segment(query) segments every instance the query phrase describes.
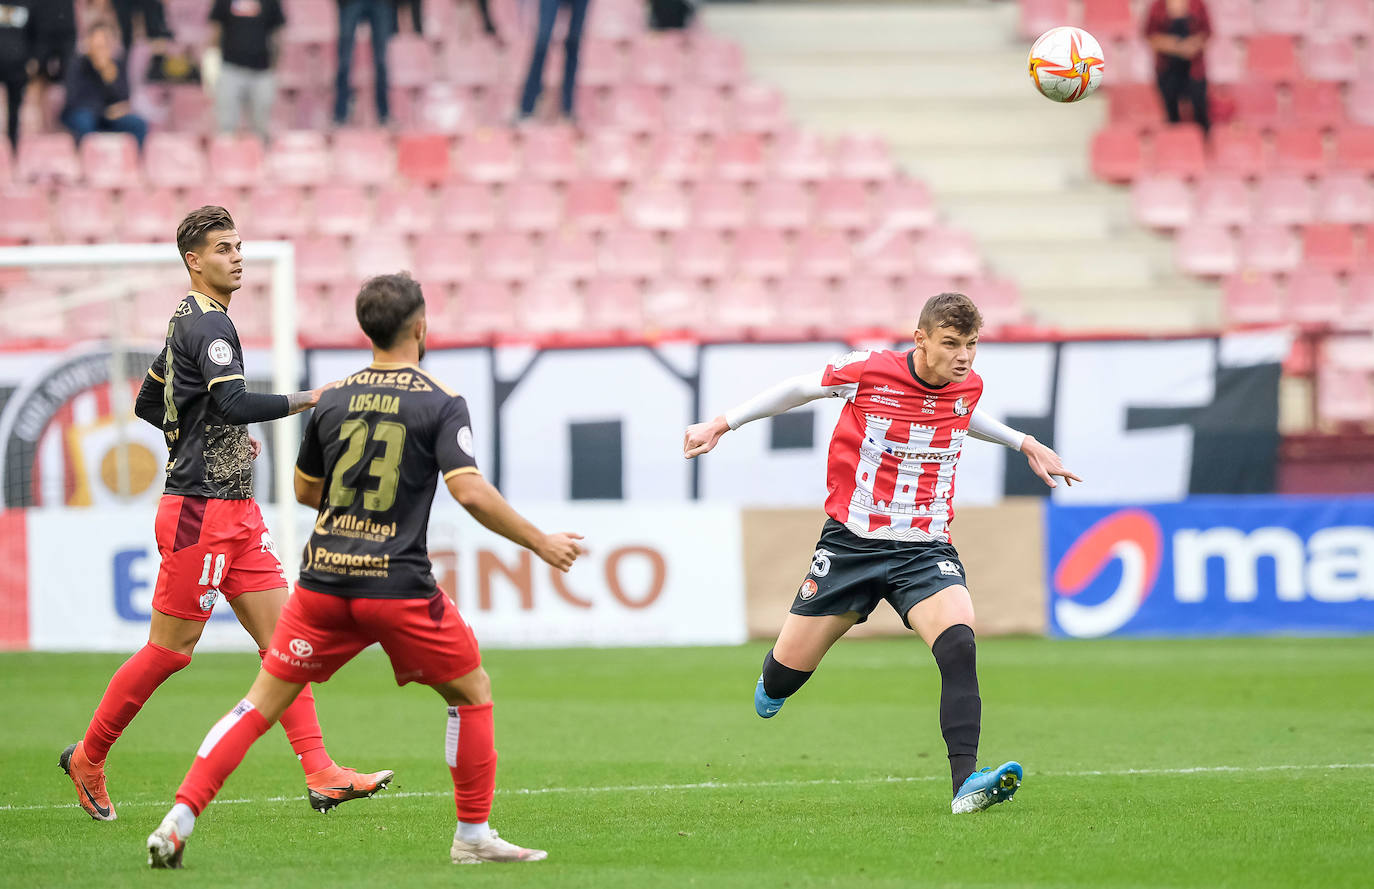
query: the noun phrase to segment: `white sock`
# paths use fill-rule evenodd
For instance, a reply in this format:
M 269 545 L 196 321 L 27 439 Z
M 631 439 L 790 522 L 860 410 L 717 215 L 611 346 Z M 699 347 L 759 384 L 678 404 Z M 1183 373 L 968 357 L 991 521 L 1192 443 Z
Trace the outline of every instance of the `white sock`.
M 191 834 L 194 828 L 196 817 L 190 807 L 182 803 L 176 803 L 167 815 L 175 820 L 178 836 L 183 840 L 187 839 Z
M 490 823 L 486 821 L 476 824 L 458 821 L 456 837 L 464 842 L 473 844 L 483 841 L 490 833 Z

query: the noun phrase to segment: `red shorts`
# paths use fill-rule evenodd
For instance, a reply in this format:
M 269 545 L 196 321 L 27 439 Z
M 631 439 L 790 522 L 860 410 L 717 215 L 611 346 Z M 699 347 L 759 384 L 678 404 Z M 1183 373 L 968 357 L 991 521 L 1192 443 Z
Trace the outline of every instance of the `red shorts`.
M 471 629 L 460 615 L 452 599 L 440 589 L 428 599 L 387 599 L 347 598 L 313 591 L 298 584 L 279 617 L 263 667 L 273 676 L 292 683 L 323 682 L 370 644 L 377 641 L 389 656 L 398 686 L 412 681 L 430 685 L 446 682 L 476 670 L 482 664 L 477 642 Z
M 153 599 L 153 609 L 170 616 L 197 621 L 207 621 L 220 594 L 230 601 L 243 593 L 285 588 L 287 584 L 281 563 L 259 507 L 255 500 L 228 500 L 164 494 L 159 505 L 155 528 L 161 563 Z

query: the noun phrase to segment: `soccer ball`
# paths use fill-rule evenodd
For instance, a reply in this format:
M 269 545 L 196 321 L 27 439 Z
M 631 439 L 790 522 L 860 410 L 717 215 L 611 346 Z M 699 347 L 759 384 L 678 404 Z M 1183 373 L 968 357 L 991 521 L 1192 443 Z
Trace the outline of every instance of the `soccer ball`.
M 1039 37 L 1034 43 L 1029 54 L 1028 67 L 1030 77 L 1041 94 L 1052 100 L 1063 103 L 1079 101 L 1097 90 L 1103 81 L 1105 62 L 1101 46 L 1092 35 L 1080 28 L 1064 26 L 1051 29 Z

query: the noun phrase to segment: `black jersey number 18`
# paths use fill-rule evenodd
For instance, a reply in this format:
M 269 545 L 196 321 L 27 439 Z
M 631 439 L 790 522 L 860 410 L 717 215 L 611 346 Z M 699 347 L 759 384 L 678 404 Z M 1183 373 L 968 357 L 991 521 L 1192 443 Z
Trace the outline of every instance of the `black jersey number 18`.
M 351 418 L 344 421 L 340 428 L 339 439 L 347 441 L 347 446 L 335 467 L 329 495 L 330 506 L 338 508 L 348 508 L 353 504 L 357 494 L 357 488 L 344 484 L 344 476 L 361 460 L 368 437 L 384 445 L 383 453 L 368 464 L 368 473 L 377 480 L 376 487 L 363 492 L 362 506 L 368 511 L 385 512 L 394 505 L 399 478 L 399 468 L 406 435 L 406 427 L 400 423 L 380 421 L 370 428 L 366 420 Z

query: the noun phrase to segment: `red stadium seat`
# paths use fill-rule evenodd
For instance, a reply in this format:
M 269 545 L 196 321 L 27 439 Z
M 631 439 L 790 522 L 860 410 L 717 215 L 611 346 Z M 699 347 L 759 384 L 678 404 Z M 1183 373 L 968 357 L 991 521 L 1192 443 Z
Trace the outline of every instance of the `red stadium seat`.
M 1225 226 L 1196 223 L 1176 233 L 1175 242 L 1176 260 L 1180 268 L 1192 275 L 1207 277 L 1218 277 L 1231 274 L 1239 267 L 1238 254 L 1235 241 Z
M 479 103 L 453 83 L 432 83 L 422 89 L 414 123 L 417 129 L 428 133 L 451 135 L 475 129 L 479 112 Z
M 1302 59 L 1307 77 L 1315 81 L 1353 82 L 1361 76 L 1361 68 L 1356 48 L 1351 37 L 1344 35 L 1319 34 L 1309 37 L 1305 42 Z M 1296 100 L 1298 94 L 1295 90 L 1295 106 L 1299 106 Z
M 1250 79 L 1247 67 L 1249 57 L 1241 40 L 1217 37 L 1208 43 L 1206 62 L 1209 83 L 1230 85 L 1242 83 Z
M 526 234 L 549 232 L 558 227 L 563 220 L 563 210 L 561 198 L 553 186 L 540 182 L 521 182 L 512 183 L 506 190 L 503 201 L 503 217 L 505 225 L 510 230 Z
M 996 277 L 986 277 L 970 282 L 966 288 L 966 292 L 976 303 L 987 324 L 992 327 L 1020 323 L 1025 320 L 1025 311 L 1022 304 L 1020 291 L 1015 282 L 1009 279 Z
M 1374 222 L 1374 186 L 1364 174 L 1356 171 L 1338 171 L 1328 173 L 1318 182 L 1317 199 L 1317 213 L 1320 220 L 1325 222 L 1359 224 Z
M 302 189 L 293 186 L 263 185 L 250 191 L 247 203 L 246 219 L 239 220 L 240 228 L 251 232 L 254 238 L 271 238 L 294 239 L 302 233 L 310 230 Z
M 690 218 L 690 205 L 683 190 L 670 182 L 643 182 L 636 186 L 625 201 L 627 218 L 636 226 L 655 231 L 668 231 L 679 230 L 686 227 Z
M 1308 0 L 1257 0 L 1255 12 L 1257 30 L 1266 33 L 1298 36 L 1306 33 L 1312 23 L 1312 7 Z
M 1212 167 L 1215 172 L 1244 177 L 1255 177 L 1267 168 L 1263 139 L 1256 130 L 1241 126 L 1215 127 L 1212 132 Z
M 1303 260 L 1310 269 L 1348 272 L 1356 266 L 1356 252 L 1353 226 L 1337 224 L 1317 224 L 1305 227 L 1303 241 Z
M 854 260 L 857 267 L 871 274 L 894 277 L 903 276 L 916 272 L 918 268 L 917 257 L 916 236 L 911 232 L 880 228 L 854 245 Z
M 383 187 L 377 192 L 376 207 L 376 218 L 380 227 L 394 231 L 410 234 L 424 233 L 435 228 L 438 220 L 437 208 L 427 188 L 418 184 L 396 181 Z
M 938 215 L 927 185 L 923 182 L 903 178 L 884 184 L 876 199 L 876 213 L 880 227 L 909 231 L 926 231 L 935 225 Z
M 629 131 L 597 130 L 588 135 L 585 144 L 585 173 L 596 178 L 621 183 L 638 180 L 645 174 L 646 160 L 638 142 Z
M 1323 360 L 1335 367 L 1366 372 L 1374 371 L 1374 333 L 1363 331 L 1357 333 L 1350 333 L 1328 337 L 1323 341 L 1321 351 Z
M 795 231 L 809 226 L 812 220 L 811 209 L 812 200 L 809 191 L 802 182 L 782 179 L 770 179 L 760 183 L 755 194 L 754 207 L 755 219 L 758 225 L 782 230 Z
M 297 274 L 304 284 L 332 284 L 352 281 L 354 277 L 351 267 L 351 259 L 343 238 L 338 236 L 300 235 L 294 238 Z
M 1345 318 L 1348 325 L 1374 330 L 1374 267 L 1358 271 L 1349 278 L 1345 307 Z
M 1348 116 L 1351 122 L 1365 126 L 1374 125 L 1374 79 L 1365 77 L 1349 85 L 1346 96 Z
M 1333 81 L 1304 81 L 1293 86 L 1292 91 L 1293 121 L 1297 125 L 1322 129 L 1333 129 L 1345 123 L 1346 113 L 1341 84 Z
M 693 191 L 692 200 L 692 218 L 696 226 L 715 231 L 736 231 L 749 224 L 751 215 L 748 197 L 742 186 L 732 182 L 708 181 L 699 183 Z
M 1274 136 L 1275 156 L 1272 168 L 1279 171 L 1309 176 L 1315 176 L 1323 172 L 1326 166 L 1321 132 L 1316 128 L 1295 126 L 1282 128 L 1276 131 Z
M 725 331 L 735 332 L 742 330 L 767 330 L 778 322 L 778 311 L 770 291 L 759 280 L 746 278 L 724 281 L 707 296 L 711 322 Z
M 1368 175 L 1374 175 L 1374 126 L 1349 126 L 1337 131 L 1334 164 L 1337 169 L 1362 172 Z
M 1129 127 L 1139 130 L 1152 129 L 1161 126 L 1165 118 L 1164 111 L 1157 87 L 1153 84 L 1114 84 L 1105 92 L 1109 103 L 1109 116 L 1111 124 L 1115 127 Z
M 1083 0 L 1082 17 L 1082 27 L 1104 42 L 1124 39 L 1135 34 L 1139 27 L 1128 0 Z
M 1256 31 L 1253 0 L 1212 0 L 1208 5 L 1211 23 L 1215 36 L 1228 38 L 1249 36 Z
M 664 128 L 666 117 L 663 97 L 655 87 L 642 84 L 628 84 L 617 89 L 611 99 L 611 119 L 607 122 L 620 129 L 639 135 L 658 133 Z
M 1246 68 L 1251 78 L 1272 83 L 1291 83 L 1302 79 L 1302 72 L 1298 62 L 1294 40 L 1291 36 L 1280 34 L 1257 34 L 1249 39 L 1247 46 Z
M 665 122 L 670 128 L 699 137 L 719 137 L 728 127 L 728 103 L 719 90 L 712 86 L 689 82 L 673 89 L 668 100 L 668 106 L 671 110 Z
M 547 236 L 542 246 L 546 275 L 565 279 L 588 280 L 596 276 L 599 268 L 596 244 L 587 232 L 571 227 L 563 227 Z
M 393 34 L 388 43 L 387 57 L 388 81 L 390 85 L 401 88 L 412 88 L 421 87 L 435 80 L 436 67 L 430 46 L 421 35 L 403 34 Z
M 1186 178 L 1197 178 L 1206 171 L 1207 164 L 1206 149 L 1201 129 L 1192 124 L 1179 124 L 1162 130 L 1155 136 L 1150 167 L 1154 173 L 1173 175 Z
M 1298 241 L 1286 226 L 1259 224 L 1246 229 L 1242 234 L 1241 255 L 1241 267 L 1247 270 L 1262 273 L 1285 273 L 1296 269 L 1302 262 L 1301 249 Z
M 1051 28 L 1061 26 L 1070 20 L 1069 0 L 1021 0 L 1019 6 L 1020 12 L 1019 27 L 1021 36 L 1032 41 Z
M 426 288 L 432 284 L 444 286 L 472 280 L 476 275 L 477 263 L 474 251 L 465 238 L 444 232 L 428 231 L 417 235 L 415 251 L 415 276 Z
M 337 37 L 337 6 L 329 0 L 293 0 L 291 13 L 284 30 L 285 40 L 291 42 L 325 44 L 332 44 Z
M 604 276 L 591 281 L 586 287 L 584 302 L 588 327 L 595 330 L 607 331 L 638 332 L 644 325 L 642 300 L 638 287 L 631 278 L 620 276 Z
M 516 303 L 517 322 L 521 330 L 535 334 L 573 332 L 585 327 L 585 316 L 581 296 L 577 291 L 575 283 L 569 280 L 556 278 L 542 278 L 525 285 Z
M 689 53 L 687 61 L 689 76 L 698 82 L 719 89 L 731 89 L 747 79 L 743 51 L 733 40 L 699 28 L 694 32 L 687 48 Z M 579 70 L 579 81 L 582 76 Z
M 491 192 L 486 186 L 469 183 L 454 183 L 444 187 L 439 196 L 440 218 L 439 226 L 446 231 L 479 234 L 492 230 L 497 224 L 497 210 Z
M 773 289 L 774 297 L 782 316 L 778 325 L 780 334 L 792 336 L 799 339 L 819 339 L 833 335 L 836 328 L 841 326 L 837 313 L 836 285 L 827 280 L 798 274 L 779 281 Z
M 668 88 L 682 83 L 686 72 L 685 55 L 680 37 L 676 32 L 645 32 L 632 44 L 630 58 L 630 75 L 633 83 L 659 88 Z
M 763 179 L 766 171 L 765 154 L 761 139 L 756 133 L 728 132 L 717 141 L 714 159 L 715 174 L 729 181 L 752 183 Z
M 1374 420 L 1374 382 L 1366 370 L 1350 370 L 1319 363 L 1316 391 L 1317 410 L 1320 421 L 1331 423 L 1367 423 Z
M 354 240 L 351 252 L 354 274 L 359 280 L 379 274 L 389 274 L 409 269 L 413 266 L 413 258 L 408 244 L 404 237 L 398 233 L 373 232 L 366 237 Z
M 125 239 L 136 242 L 169 242 L 174 240 L 176 228 L 185 211 L 184 207 L 171 190 L 150 188 L 133 190 L 124 194 L 121 203 L 122 222 L 120 232 L 121 240 Z M 236 215 L 236 224 L 243 227 L 247 219 Z M 267 237 L 253 230 L 253 237 Z
M 1250 189 L 1241 177 L 1224 175 L 1207 176 L 1200 182 L 1197 194 L 1196 220 L 1202 224 L 1242 227 L 1254 218 Z
M 65 243 L 83 243 L 121 240 L 122 228 L 114 214 L 110 192 L 104 189 L 70 186 L 58 190 L 54 208 L 58 231 Z
M 81 166 L 72 137 L 65 133 L 35 133 L 25 135 L 20 143 L 16 160 L 17 177 L 20 181 L 34 183 L 72 183 L 81 179 Z
M 1193 218 L 1193 194 L 1186 181 L 1182 177 L 1167 175 L 1148 175 L 1137 179 L 1132 187 L 1133 214 L 1137 222 L 1151 228 L 1172 230 L 1187 225 Z
M 575 133 L 567 126 L 533 126 L 522 129 L 522 149 L 523 165 L 526 175 L 543 182 L 565 183 L 576 177 L 579 171 Z
M 497 86 L 503 66 L 501 53 L 487 40 L 465 41 L 461 46 L 450 50 L 441 61 L 443 80 L 470 91 L 491 91 Z
M 840 137 L 833 150 L 835 175 L 841 178 L 859 180 L 867 182 L 883 182 L 894 178 L 896 168 L 888 142 L 881 137 L 849 134 Z
M 1113 87 L 1134 87 L 1148 85 L 1154 88 L 1155 80 L 1155 53 L 1140 36 L 1137 35 L 1129 39 L 1111 44 L 1104 48 L 1112 66 L 1112 78 L 1111 83 Z M 1160 116 L 1154 123 L 1163 122 L 1162 110 Z
M 776 136 L 784 132 L 789 125 L 785 101 L 779 89 L 772 85 L 749 81 L 736 88 L 733 99 L 733 128 L 739 131 L 769 136 Z
M 390 136 L 383 130 L 342 129 L 334 134 L 332 156 L 334 174 L 341 181 L 369 185 L 383 185 L 391 182 L 396 176 L 396 155 Z
M 216 135 L 211 138 L 208 151 L 208 162 L 217 183 L 231 187 L 251 187 L 261 184 L 263 180 L 264 151 L 262 141 L 254 135 Z
M 494 280 L 513 282 L 520 282 L 531 279 L 539 262 L 539 256 L 530 240 L 524 235 L 507 231 L 494 231 L 483 237 L 479 251 L 485 276 Z
M 604 232 L 615 226 L 620 218 L 620 199 L 613 182 L 594 179 L 578 179 L 569 183 L 565 197 L 565 213 L 569 222 L 585 230 L 596 232 Z
M 442 183 L 449 178 L 450 156 L 448 141 L 445 136 L 438 134 L 402 134 L 397 141 L 397 166 L 401 175 L 413 182 L 432 184 Z
M 313 203 L 312 230 L 325 234 L 352 236 L 356 238 L 370 237 L 373 229 L 371 207 L 366 193 L 361 186 L 349 184 L 332 184 L 323 186 L 316 190 Z
M 832 179 L 820 183 L 816 190 L 815 218 L 820 225 L 834 229 L 849 230 L 865 229 L 872 224 L 873 214 L 864 185 L 856 180 Z
M 982 262 L 972 236 L 968 232 L 947 228 L 936 228 L 927 233 L 918 244 L 918 267 L 929 274 L 959 277 L 975 277 L 982 273 Z
M 727 277 L 732 269 L 732 256 L 729 243 L 721 232 L 695 228 L 681 231 L 673 238 L 669 253 L 672 258 L 672 271 L 681 278 L 719 280 Z
M 706 176 L 710 165 L 708 156 L 701 143 L 695 136 L 679 131 L 669 131 L 659 134 L 650 151 L 649 167 L 657 179 L 674 183 L 695 183 Z
M 1272 277 L 1265 275 L 1245 274 L 1226 279 L 1223 292 L 1225 313 L 1227 322 L 1234 325 L 1255 324 L 1273 324 L 1283 320 L 1284 309 L 1280 291 Z
M 500 184 L 514 181 L 520 174 L 519 158 L 509 129 L 482 129 L 462 140 L 456 158 L 457 170 L 464 178 L 475 182 Z
M 773 170 L 783 178 L 801 181 L 818 181 L 829 177 L 834 169 L 830 147 L 824 138 L 818 134 L 808 133 L 794 133 L 781 137 L 774 147 L 771 159 Z
M 890 279 L 863 275 L 854 275 L 845 280 L 833 293 L 836 314 L 842 327 L 891 330 L 902 325 L 902 319 L 909 319 L 911 329 L 919 313 L 919 306 L 913 312 L 900 305 Z M 918 285 L 905 287 L 903 292 L 911 294 L 922 301 L 934 294 L 951 288 L 942 286 L 924 287 Z
M 460 320 L 460 326 L 449 333 L 469 336 L 511 332 L 516 328 L 515 300 L 508 284 L 503 281 L 478 279 L 466 282 L 459 290 L 457 303 L 461 310 L 454 313 L 454 317 Z
M 578 85 L 597 88 L 616 86 L 628 80 L 627 57 L 616 43 L 608 40 L 592 38 L 584 38 L 580 50 L 577 78 Z
M 42 243 L 52 240 L 52 227 L 49 202 L 46 194 L 37 190 L 9 188 L 0 193 L 0 203 L 4 208 L 4 213 L 0 215 L 0 238 Z
M 1334 273 L 1323 270 L 1301 269 L 1290 281 L 1286 303 L 1285 319 L 1309 326 L 1338 326 L 1342 324 L 1344 313 L 1344 287 Z
M 1273 129 L 1283 121 L 1279 100 L 1279 91 L 1275 84 L 1257 81 L 1249 81 L 1220 87 L 1217 91 L 1214 105 L 1229 101 L 1234 107 L 1234 119 L 1254 129 Z M 1157 90 L 1152 84 L 1150 89 Z
M 1367 0 L 1326 0 L 1322 10 L 1322 27 L 1330 33 L 1369 38 L 1374 36 L 1374 4 Z
M 736 240 L 736 266 L 741 275 L 757 278 L 780 278 L 792 271 L 793 265 L 787 243 L 779 231 L 774 229 L 751 228 L 740 232 Z
M 119 189 L 135 189 L 141 186 L 141 173 L 138 162 L 138 146 L 133 136 L 126 133 L 91 133 L 83 140 L 79 149 L 84 181 L 91 186 Z
M 608 231 L 603 237 L 600 247 L 598 264 L 601 274 L 621 276 L 639 279 L 656 279 L 664 274 L 666 267 L 663 249 L 655 233 L 643 229 L 621 228 Z
M 1299 226 L 1312 222 L 1316 215 L 1313 192 L 1303 177 L 1292 173 L 1273 173 L 1260 180 L 1257 192 L 1258 221 L 1271 224 Z
M 1093 173 L 1098 179 L 1115 183 L 1129 183 L 1139 175 L 1143 164 L 1139 135 L 1132 127 L 1112 127 L 1098 131 L 1094 136 L 1091 147 L 1091 165 Z
M 279 183 L 302 186 L 322 185 L 331 179 L 331 170 L 329 150 L 323 134 L 319 132 L 297 130 L 278 134 L 274 140 L 268 155 L 268 170 L 272 179 Z

